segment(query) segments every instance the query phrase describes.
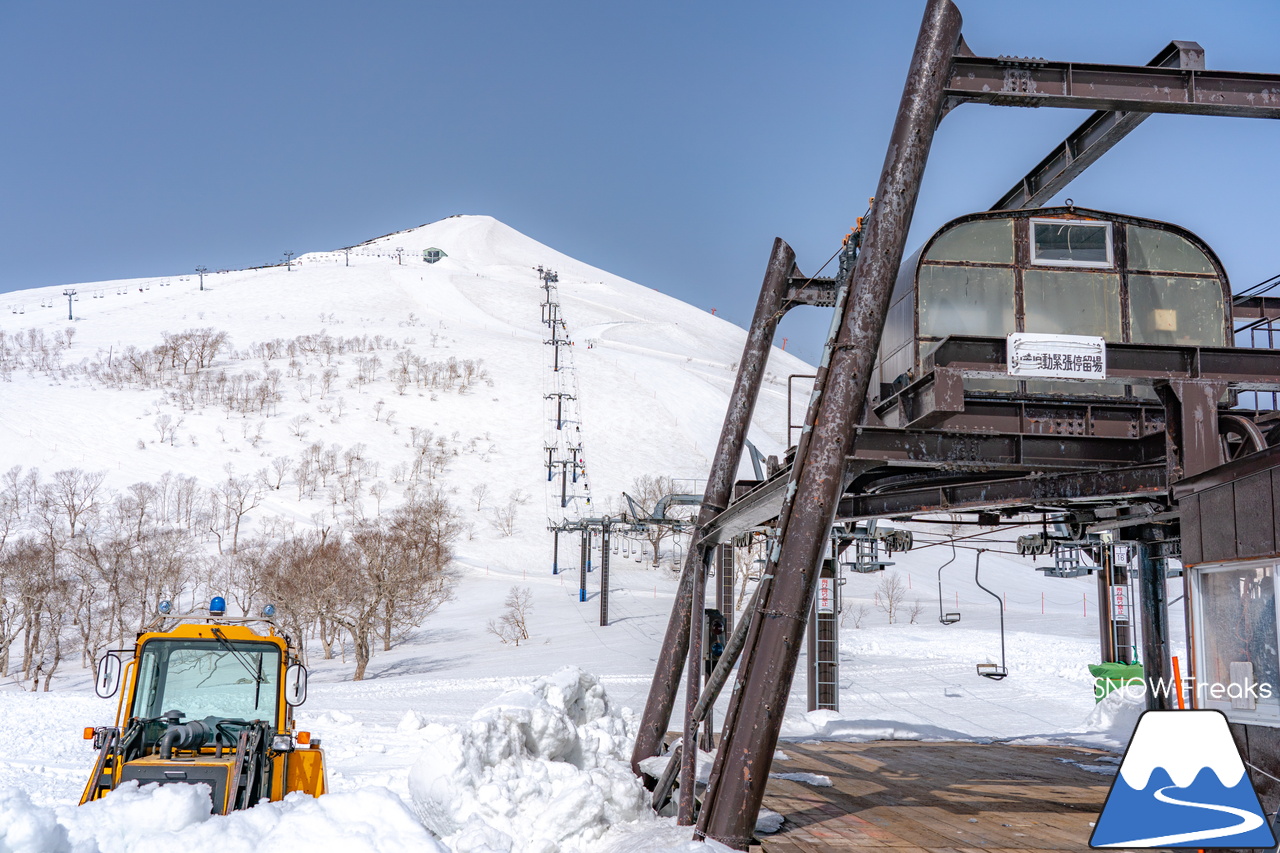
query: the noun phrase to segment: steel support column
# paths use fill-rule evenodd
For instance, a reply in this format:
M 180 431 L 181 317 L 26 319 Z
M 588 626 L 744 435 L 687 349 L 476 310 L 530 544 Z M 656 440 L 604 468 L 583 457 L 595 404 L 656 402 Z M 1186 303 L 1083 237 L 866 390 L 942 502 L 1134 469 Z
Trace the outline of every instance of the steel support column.
M 846 461 L 866 399 L 871 372 L 934 132 L 942 113 L 944 88 L 960 36 L 961 16 L 951 0 L 930 0 L 927 6 L 875 198 L 875 203 L 853 274 L 853 287 L 831 360 L 829 375 L 815 418 L 805 418 L 812 436 L 784 540 L 781 544 L 771 596 L 759 614 L 760 627 L 742 663 L 728 718 L 734 722 L 724 730 L 695 837 L 710 837 L 744 851 L 752 837 L 789 693 L 817 580 L 818 567 L 845 484 Z M 742 706 L 752 709 L 749 716 L 736 712 Z
M 777 324 L 782 312 L 789 276 L 794 266 L 794 251 L 783 241 L 777 238 L 773 246 L 742 356 L 696 524 L 693 532 L 665 636 L 663 641 L 632 756 L 632 770 L 640 776 L 639 761 L 660 753 L 671 715 L 689 648 L 691 625 L 691 600 L 697 567 L 702 565 L 701 531 L 728 503 Z
M 586 589 L 587 577 L 588 545 L 588 533 L 584 528 L 580 534 L 580 561 L 579 565 L 580 573 L 580 602 L 585 602 L 587 599 Z
M 716 595 L 716 607 L 724 617 L 726 625 L 726 634 L 732 634 L 734 627 L 734 608 L 733 595 L 735 583 L 734 548 L 731 542 L 718 544 L 717 550 L 716 568 L 717 572 Z
M 1150 544 L 1141 540 L 1138 544 L 1138 596 L 1140 601 L 1143 644 L 1142 662 L 1147 686 L 1146 698 L 1148 710 L 1167 710 L 1176 707 L 1176 693 L 1159 692 L 1155 686 L 1171 684 L 1172 674 L 1169 640 L 1167 589 L 1164 563 L 1153 558 Z
M 600 572 L 601 597 L 600 608 L 600 625 L 604 627 L 609 625 L 608 601 L 609 597 L 609 567 L 610 527 L 607 519 L 603 526 L 600 539 L 601 547 Z
M 1223 463 L 1218 420 L 1218 404 L 1227 388 L 1227 382 L 1219 380 L 1177 379 L 1155 384 L 1155 389 L 1166 410 L 1166 426 L 1168 478 L 1169 483 L 1204 472 Z

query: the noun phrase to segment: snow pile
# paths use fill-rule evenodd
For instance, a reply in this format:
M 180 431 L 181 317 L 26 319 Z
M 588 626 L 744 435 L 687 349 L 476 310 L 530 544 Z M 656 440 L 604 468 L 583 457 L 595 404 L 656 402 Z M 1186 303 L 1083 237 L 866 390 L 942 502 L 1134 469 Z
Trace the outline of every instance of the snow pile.
M 408 776 L 412 799 L 423 822 L 446 840 L 457 853 L 567 853 L 586 850 L 613 825 L 651 817 L 641 783 L 630 770 L 627 758 L 635 721 L 613 707 L 597 678 L 571 665 L 504 693 L 478 711 L 468 723 L 450 725 L 430 724 L 420 732 L 425 749 Z
M 54 809 L 33 805 L 24 792 L 14 790 L 0 791 L 0 850 L 4 853 L 163 853 L 180 849 L 186 853 L 255 853 L 259 851 L 299 851 L 336 850 L 371 853 L 411 850 L 439 853 L 449 853 L 416 819 L 403 801 L 384 788 L 368 787 L 352 793 L 332 793 L 316 799 L 296 792 L 283 800 L 222 816 L 210 816 L 209 788 L 204 785 L 139 785 L 129 781 L 104 798 L 81 807 L 65 806 Z
M 1145 691 L 1138 687 L 1128 687 L 1115 690 L 1099 701 L 1084 722 L 1084 728 L 1089 734 L 1102 736 L 1098 740 L 1114 748 L 1122 750 L 1128 744 L 1139 719 L 1146 708 Z
M 861 742 L 888 740 L 938 741 L 966 741 L 987 742 L 988 738 L 975 737 L 965 732 L 924 724 L 915 724 L 889 720 L 845 719 L 839 712 L 824 709 L 790 714 L 785 717 L 781 734 L 784 739 L 798 741 L 809 739 L 822 741 Z
M 795 772 L 793 773 L 770 773 L 770 777 L 790 781 L 800 782 L 817 787 L 832 787 L 833 784 L 829 776 L 805 772 Z

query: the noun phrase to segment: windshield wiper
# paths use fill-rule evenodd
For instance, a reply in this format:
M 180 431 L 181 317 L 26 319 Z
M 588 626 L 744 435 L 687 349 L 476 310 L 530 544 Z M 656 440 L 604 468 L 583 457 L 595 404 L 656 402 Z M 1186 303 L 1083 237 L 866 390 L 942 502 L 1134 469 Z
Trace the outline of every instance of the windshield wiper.
M 261 658 L 260 654 L 257 673 L 242 652 L 235 648 L 226 638 L 220 628 L 215 627 L 211 629 L 215 638 L 227 651 L 231 653 L 240 664 L 253 678 L 260 689 L 261 684 L 266 683 L 266 678 L 262 673 Z

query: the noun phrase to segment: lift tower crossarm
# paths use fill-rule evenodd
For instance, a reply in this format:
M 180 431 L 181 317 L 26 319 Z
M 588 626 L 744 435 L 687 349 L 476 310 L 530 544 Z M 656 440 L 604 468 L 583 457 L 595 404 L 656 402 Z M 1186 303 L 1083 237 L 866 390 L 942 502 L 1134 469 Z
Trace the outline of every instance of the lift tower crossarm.
M 1085 108 L 1098 110 L 1264 118 L 1280 118 L 1280 74 L 1047 61 L 1035 58 L 1001 57 L 994 58 L 956 55 L 945 88 L 948 108 L 967 101 L 1005 106 Z
M 994 204 L 990 210 L 1015 210 L 1042 206 L 1146 119 L 1149 112 L 1136 111 L 1097 111 L 1090 116 L 1032 170 Z M 1204 50 L 1196 42 L 1174 40 L 1148 63 L 1148 67 L 1204 70 Z

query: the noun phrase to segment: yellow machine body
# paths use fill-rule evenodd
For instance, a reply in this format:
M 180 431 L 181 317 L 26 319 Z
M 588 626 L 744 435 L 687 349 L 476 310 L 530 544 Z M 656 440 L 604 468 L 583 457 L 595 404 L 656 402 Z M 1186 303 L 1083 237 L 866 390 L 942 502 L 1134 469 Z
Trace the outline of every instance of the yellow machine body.
M 212 812 L 222 814 L 267 800 L 276 801 L 297 790 L 317 797 L 327 791 L 324 756 L 318 741 L 297 732 L 290 700 L 302 701 L 288 690 L 300 669 L 305 699 L 305 675 L 286 639 L 269 626 L 261 633 L 240 621 L 203 619 L 181 622 L 170 629 L 140 633 L 130 659 L 117 674 L 121 688 L 113 725 L 87 729 L 100 753 L 82 795 L 81 804 L 100 798 L 121 784 L 134 779 L 140 784 L 206 784 L 210 787 Z

